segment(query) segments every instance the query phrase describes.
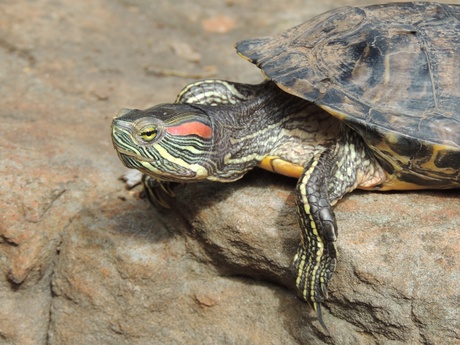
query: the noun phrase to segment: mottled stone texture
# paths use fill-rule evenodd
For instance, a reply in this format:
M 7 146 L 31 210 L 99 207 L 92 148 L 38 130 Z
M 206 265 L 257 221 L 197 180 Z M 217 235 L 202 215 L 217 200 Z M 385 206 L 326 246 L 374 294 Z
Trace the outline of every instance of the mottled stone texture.
M 0 345 L 123 344 L 419 344 L 460 344 L 460 224 L 458 191 L 374 194 L 355 192 L 337 205 L 340 263 L 332 280 L 324 318 L 332 333 L 326 336 L 308 306 L 295 296 L 294 273 L 291 263 L 299 239 L 293 194 L 295 181 L 261 171 L 254 171 L 241 181 L 231 184 L 206 183 L 179 187 L 171 210 L 156 210 L 137 197 L 138 190 L 127 191 L 117 178 L 125 172 L 111 145 L 109 128 L 112 116 L 122 107 L 140 108 L 172 100 L 184 84 L 208 75 L 245 82 L 261 81 L 258 69 L 234 55 L 233 42 L 243 38 L 272 34 L 345 2 L 292 0 L 288 5 L 278 1 L 228 1 L 212 5 L 205 1 L 48 1 L 0 1 Z

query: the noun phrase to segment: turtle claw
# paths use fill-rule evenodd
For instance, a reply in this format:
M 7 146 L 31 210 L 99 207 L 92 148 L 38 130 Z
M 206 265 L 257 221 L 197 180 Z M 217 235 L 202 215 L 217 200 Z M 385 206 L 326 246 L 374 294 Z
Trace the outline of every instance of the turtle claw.
M 147 198 L 151 204 L 158 208 L 170 208 L 169 199 L 176 197 L 173 187 L 179 183 L 168 182 L 157 180 L 149 175 L 143 174 L 139 170 L 130 169 L 129 171 L 119 178 L 125 183 L 127 189 L 132 189 L 138 185 L 142 184 L 144 188 L 140 195 L 141 198 Z
M 330 334 L 330 332 L 325 323 L 323 319 L 322 312 L 321 303 L 317 302 L 314 302 L 313 304 L 313 308 L 315 311 L 316 312 L 318 321 L 323 328 L 326 332 L 328 334 Z
M 147 198 L 151 204 L 158 208 L 171 208 L 169 203 L 170 199 L 175 197 L 175 193 L 173 190 L 173 188 L 176 183 L 161 181 L 154 178 L 148 175 L 143 174 L 142 178 L 142 182 L 144 189 L 141 195 L 142 196 Z
M 335 267 L 335 259 L 330 258 L 327 254 L 322 256 L 319 260 L 313 255 L 301 244 L 299 247 L 294 259 L 294 265 L 298 271 L 296 285 L 300 292 L 303 299 L 310 304 L 316 313 L 319 322 L 328 335 L 330 333 L 323 319 L 321 304 L 327 297 L 327 285 L 331 276 L 331 272 Z

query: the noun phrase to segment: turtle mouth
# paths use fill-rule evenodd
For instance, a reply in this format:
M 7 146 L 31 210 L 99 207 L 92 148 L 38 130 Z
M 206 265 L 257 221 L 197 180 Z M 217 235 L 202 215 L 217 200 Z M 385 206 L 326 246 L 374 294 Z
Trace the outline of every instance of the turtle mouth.
M 153 164 L 149 163 L 146 163 L 145 160 L 140 160 L 144 158 L 142 156 L 141 158 L 138 156 L 128 152 L 121 152 L 117 150 L 117 154 L 120 160 L 123 164 L 126 167 L 130 169 L 136 169 L 140 171 L 144 171 L 146 169 L 145 165 L 150 166 Z
M 114 146 L 118 153 L 122 156 L 128 156 L 129 158 L 133 158 L 138 161 L 146 162 L 150 163 L 154 161 L 154 159 L 152 158 L 147 158 L 136 153 L 119 147 L 115 145 Z

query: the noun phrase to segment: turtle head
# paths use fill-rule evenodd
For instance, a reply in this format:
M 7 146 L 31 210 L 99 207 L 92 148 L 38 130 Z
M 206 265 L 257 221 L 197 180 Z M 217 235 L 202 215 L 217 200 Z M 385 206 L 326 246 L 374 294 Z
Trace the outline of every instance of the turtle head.
M 123 109 L 115 116 L 112 122 L 112 141 L 120 159 L 126 167 L 140 170 L 142 172 L 163 181 L 190 182 L 206 179 L 212 172 L 212 163 L 208 159 L 213 148 L 213 130 L 210 118 L 201 108 L 188 104 L 162 104 L 145 110 L 133 110 Z

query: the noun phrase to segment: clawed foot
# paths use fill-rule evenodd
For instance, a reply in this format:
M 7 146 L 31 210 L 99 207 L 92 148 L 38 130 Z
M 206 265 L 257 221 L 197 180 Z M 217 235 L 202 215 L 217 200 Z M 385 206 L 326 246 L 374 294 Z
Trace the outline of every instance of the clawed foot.
M 130 170 L 119 179 L 124 181 L 128 189 L 131 189 L 138 185 L 142 183 L 144 189 L 139 196 L 146 197 L 155 207 L 166 208 L 170 208 L 168 200 L 175 197 L 175 194 L 173 190 L 174 186 L 178 184 L 176 183 L 160 181 L 154 178 L 144 174 L 137 170 Z
M 329 333 L 329 331 L 323 320 L 322 313 L 321 304 L 327 297 L 327 286 L 336 265 L 336 258 L 331 258 L 325 250 L 321 247 L 322 243 L 319 243 L 315 250 L 310 252 L 302 245 L 299 246 L 297 253 L 294 259 L 294 265 L 298 271 L 296 285 L 302 296 L 302 298 L 310 304 L 316 312 L 318 320 L 322 327 Z
M 177 185 L 177 183 L 171 182 L 160 181 L 154 178 L 144 174 L 142 177 L 142 183 L 144 187 L 143 195 L 156 207 L 171 208 L 168 200 L 175 197 L 175 193 L 172 188 Z

